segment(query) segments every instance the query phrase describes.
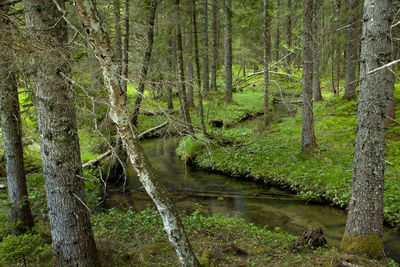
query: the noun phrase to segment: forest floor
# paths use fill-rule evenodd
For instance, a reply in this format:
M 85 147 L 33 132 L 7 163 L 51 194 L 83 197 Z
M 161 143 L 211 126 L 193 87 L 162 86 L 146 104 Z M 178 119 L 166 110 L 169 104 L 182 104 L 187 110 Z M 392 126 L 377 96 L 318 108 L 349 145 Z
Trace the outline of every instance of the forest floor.
M 325 101 L 314 105 L 315 127 L 318 148 L 309 154 L 300 154 L 301 126 L 301 107 L 297 104 L 301 91 L 301 84 L 295 81 L 289 82 L 281 77 L 271 75 L 274 80 L 271 90 L 271 122 L 267 128 L 262 126 L 262 119 L 256 118 L 263 113 L 263 91 L 261 85 L 251 86 L 234 94 L 234 103 L 228 104 L 223 99 L 221 89 L 217 92 L 212 92 L 206 97 L 204 107 L 207 126 L 211 139 L 205 138 L 199 133 L 196 139 L 183 138 L 177 151 L 185 160 L 204 169 L 226 173 L 241 179 L 249 179 L 276 185 L 291 190 L 304 200 L 324 200 L 344 208 L 349 202 L 356 119 L 356 101 L 340 101 L 340 97 L 332 98 L 328 93 L 324 93 Z M 392 261 L 370 261 L 362 258 L 343 255 L 336 249 L 325 247 L 296 253 L 289 250 L 290 244 L 295 237 L 280 229 L 260 228 L 239 218 L 234 218 L 208 213 L 199 207 L 196 211 L 181 216 L 197 256 L 204 266 L 340 266 L 354 264 L 364 266 L 398 266 Z M 134 211 L 126 207 L 116 208 L 105 211 L 99 207 L 100 171 L 107 164 L 106 160 L 101 168 L 84 168 L 88 205 L 93 213 L 91 218 L 98 249 L 104 266 L 177 266 L 178 262 L 174 250 L 168 241 L 157 212 L 151 208 L 141 211 Z M 9 235 L 7 191 L 0 188 L 0 266 L 22 265 L 25 260 L 29 266 L 50 266 L 53 260 L 50 229 L 48 221 L 43 176 L 41 172 L 40 148 L 34 120 L 25 118 L 24 123 L 25 160 L 30 201 L 36 220 L 35 233 L 19 236 Z M 388 133 L 385 208 L 385 220 L 392 225 L 398 225 L 400 214 L 400 182 L 398 178 L 400 173 L 400 124 L 391 124 Z M 93 116 L 80 112 L 78 118 L 82 161 L 87 162 L 108 150 L 107 141 L 115 132 L 99 135 L 100 131 L 93 131 L 94 127 L 112 128 L 104 122 L 98 125 L 93 122 Z M 179 114 L 167 116 L 165 114 L 156 116 L 140 115 L 139 132 L 143 131 L 168 120 L 170 124 L 163 133 L 179 134 Z M 165 102 L 158 100 L 143 102 L 143 110 L 158 113 L 160 106 L 165 107 Z M 191 110 L 193 122 L 199 132 L 200 119 L 197 106 Z M 106 114 L 105 110 L 96 114 L 98 121 Z M 1 177 L 0 184 L 7 185 L 6 177 Z M 175 101 L 175 109 L 179 111 L 179 102 Z M 215 123 L 222 122 L 222 127 L 214 127 Z M 396 112 L 400 117 L 400 104 Z M 77 103 L 82 110 L 83 104 Z

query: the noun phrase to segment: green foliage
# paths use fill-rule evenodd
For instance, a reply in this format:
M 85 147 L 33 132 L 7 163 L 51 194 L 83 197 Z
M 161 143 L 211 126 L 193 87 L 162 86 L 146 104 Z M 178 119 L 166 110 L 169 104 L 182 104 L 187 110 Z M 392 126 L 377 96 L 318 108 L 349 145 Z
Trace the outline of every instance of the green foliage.
M 4 264 L 29 263 L 40 262 L 40 264 L 49 264 L 51 259 L 51 250 L 50 246 L 46 244 L 40 235 L 29 233 L 28 234 L 18 235 L 20 236 L 13 235 L 9 235 L 4 238 L 0 244 L 0 264 Z M 45 259 L 44 257 L 46 254 L 50 255 Z

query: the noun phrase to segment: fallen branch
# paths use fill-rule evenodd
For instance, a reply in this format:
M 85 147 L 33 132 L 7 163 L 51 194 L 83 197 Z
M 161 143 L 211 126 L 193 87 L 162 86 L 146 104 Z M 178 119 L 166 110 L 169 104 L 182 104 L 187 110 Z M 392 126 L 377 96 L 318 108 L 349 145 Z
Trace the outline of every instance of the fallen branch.
M 92 160 L 84 164 L 82 164 L 82 167 L 85 168 L 89 166 L 93 165 L 107 157 L 111 155 L 112 153 L 112 149 L 111 149 L 106 152 Z M 164 127 L 169 123 L 167 122 L 165 122 L 161 124 L 145 131 L 139 134 L 138 137 L 140 139 L 144 137 L 148 134 L 152 132 L 156 131 Z

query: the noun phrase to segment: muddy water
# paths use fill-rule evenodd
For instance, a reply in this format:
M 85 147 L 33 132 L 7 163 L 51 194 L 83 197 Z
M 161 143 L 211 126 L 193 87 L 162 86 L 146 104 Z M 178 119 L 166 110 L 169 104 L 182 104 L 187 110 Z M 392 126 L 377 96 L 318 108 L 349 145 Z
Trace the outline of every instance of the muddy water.
M 294 235 L 299 235 L 309 225 L 322 227 L 329 245 L 338 247 L 345 228 L 346 217 L 344 211 L 328 205 L 308 203 L 299 200 L 293 195 L 273 187 L 265 186 L 246 181 L 242 181 L 223 175 L 206 172 L 186 166 L 175 154 L 175 149 L 178 141 L 176 137 L 166 139 L 156 139 L 143 142 L 144 149 L 160 178 L 167 187 L 175 196 L 178 203 L 178 208 L 182 210 L 194 211 L 199 204 L 207 210 L 233 216 L 238 215 L 259 226 L 278 227 L 282 228 Z M 130 173 L 126 185 L 126 196 L 116 190 L 109 192 L 106 202 L 107 207 L 123 205 L 129 205 L 138 210 L 153 204 L 144 192 L 140 183 L 134 173 Z M 400 261 L 400 233 L 386 228 L 384 240 L 385 251 L 387 255 Z

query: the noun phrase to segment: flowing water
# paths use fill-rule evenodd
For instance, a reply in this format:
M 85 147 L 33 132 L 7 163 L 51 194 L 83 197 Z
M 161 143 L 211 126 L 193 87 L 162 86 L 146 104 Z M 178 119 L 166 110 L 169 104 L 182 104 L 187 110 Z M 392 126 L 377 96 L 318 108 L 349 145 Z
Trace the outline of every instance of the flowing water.
M 259 226 L 279 227 L 294 235 L 300 235 L 308 225 L 315 226 L 321 226 L 328 241 L 328 245 L 338 247 L 345 228 L 346 215 L 343 210 L 324 204 L 306 203 L 297 199 L 294 195 L 270 186 L 266 186 L 247 181 L 240 180 L 224 175 L 207 172 L 186 166 L 175 154 L 178 138 L 169 138 L 165 139 L 156 139 L 144 141 L 143 146 L 148 157 L 158 173 L 161 180 L 176 197 L 178 208 L 182 210 L 194 211 L 197 207 L 197 203 L 207 210 L 233 216 L 238 215 Z M 129 173 L 126 185 L 126 195 L 122 194 L 121 191 L 112 191 L 107 194 L 106 206 L 111 207 L 128 204 L 138 211 L 152 204 L 150 198 L 144 193 L 141 185 L 134 173 Z M 384 245 L 386 254 L 400 263 L 400 233 L 385 227 Z

